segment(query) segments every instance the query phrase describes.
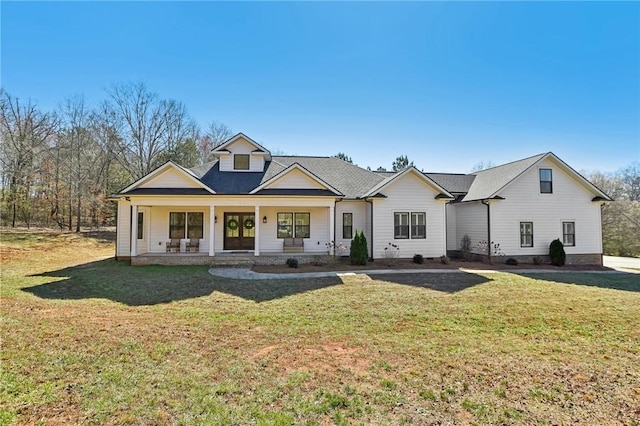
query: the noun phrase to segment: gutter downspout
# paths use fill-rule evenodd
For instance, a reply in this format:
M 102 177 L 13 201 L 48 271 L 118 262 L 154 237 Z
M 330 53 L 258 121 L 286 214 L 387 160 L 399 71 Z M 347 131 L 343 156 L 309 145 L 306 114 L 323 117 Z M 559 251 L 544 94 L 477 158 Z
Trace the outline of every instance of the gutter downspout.
M 490 209 L 490 205 L 489 200 L 482 200 L 481 203 L 487 206 L 487 240 L 488 238 L 487 245 L 488 245 L 487 249 L 488 259 L 491 264 L 492 247 L 491 236 L 491 230 Z
M 345 200 L 342 197 L 341 199 L 334 201 L 334 230 L 333 241 L 331 242 L 333 246 L 333 250 L 332 248 L 334 258 L 335 260 L 336 252 L 336 243 L 337 237 L 336 239 L 337 230 L 337 226 L 335 226 L 337 218 L 337 203 Z M 341 225 L 344 227 L 344 224 Z
M 374 228 L 374 224 L 373 220 L 374 218 L 373 213 L 374 209 L 373 208 L 373 204 L 372 200 L 368 199 L 363 200 L 370 205 L 371 209 L 370 216 L 371 216 L 370 225 L 370 238 L 371 236 L 370 248 L 369 253 L 370 251 L 370 259 L 373 259 L 373 246 L 374 236 L 373 232 Z

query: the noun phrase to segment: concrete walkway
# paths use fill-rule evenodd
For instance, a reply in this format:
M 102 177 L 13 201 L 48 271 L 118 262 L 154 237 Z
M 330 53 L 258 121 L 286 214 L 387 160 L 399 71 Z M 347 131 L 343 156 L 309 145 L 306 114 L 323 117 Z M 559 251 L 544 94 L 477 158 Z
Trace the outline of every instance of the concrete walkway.
M 225 278 L 249 280 L 290 279 L 333 277 L 361 275 L 402 274 L 445 274 L 468 273 L 498 273 L 502 272 L 507 273 L 529 274 L 548 273 L 592 273 L 607 274 L 624 272 L 628 271 L 583 271 L 567 270 L 533 269 L 492 270 L 470 269 L 390 269 L 347 271 L 310 272 L 302 273 L 258 273 L 246 268 L 212 268 L 208 270 L 211 275 Z
M 621 257 L 609 256 L 603 256 L 603 262 L 604 266 L 625 272 L 640 273 L 640 258 Z

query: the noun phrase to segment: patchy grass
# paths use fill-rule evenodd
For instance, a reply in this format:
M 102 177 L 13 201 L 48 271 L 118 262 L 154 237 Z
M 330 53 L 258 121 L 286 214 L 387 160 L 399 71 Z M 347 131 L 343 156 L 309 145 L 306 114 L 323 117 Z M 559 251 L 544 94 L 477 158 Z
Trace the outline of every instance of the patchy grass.
M 520 276 L 514 273 L 417 274 L 272 281 L 237 281 L 210 276 L 204 267 L 132 267 L 109 258 L 114 246 L 107 236 L 46 233 L 5 233 L 1 235 L 2 298 L 1 311 L 0 423 L 43 424 L 105 423 L 112 424 L 452 424 L 640 424 L 640 329 L 637 324 L 640 307 L 640 279 L 638 275 L 573 273 Z

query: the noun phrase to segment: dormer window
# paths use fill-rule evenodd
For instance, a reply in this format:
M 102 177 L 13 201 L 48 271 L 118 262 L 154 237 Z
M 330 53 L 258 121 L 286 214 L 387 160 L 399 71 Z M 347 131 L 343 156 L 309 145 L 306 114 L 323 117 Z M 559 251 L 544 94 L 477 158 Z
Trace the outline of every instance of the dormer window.
M 540 193 L 544 193 L 549 194 L 553 193 L 552 182 L 552 169 L 539 169 L 540 183 Z
M 250 160 L 250 155 L 248 154 L 235 154 L 234 157 L 234 170 L 249 170 Z

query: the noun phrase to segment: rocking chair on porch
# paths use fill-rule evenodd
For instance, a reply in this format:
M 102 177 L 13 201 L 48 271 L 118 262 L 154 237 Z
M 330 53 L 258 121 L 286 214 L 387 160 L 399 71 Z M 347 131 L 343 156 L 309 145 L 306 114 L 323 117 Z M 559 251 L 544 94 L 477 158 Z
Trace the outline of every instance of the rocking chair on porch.
M 167 253 L 176 252 L 180 252 L 180 239 L 171 239 L 170 242 L 166 242 L 166 251 Z
M 199 250 L 199 239 L 197 238 L 190 238 L 186 243 L 186 252 L 196 252 L 196 254 Z

